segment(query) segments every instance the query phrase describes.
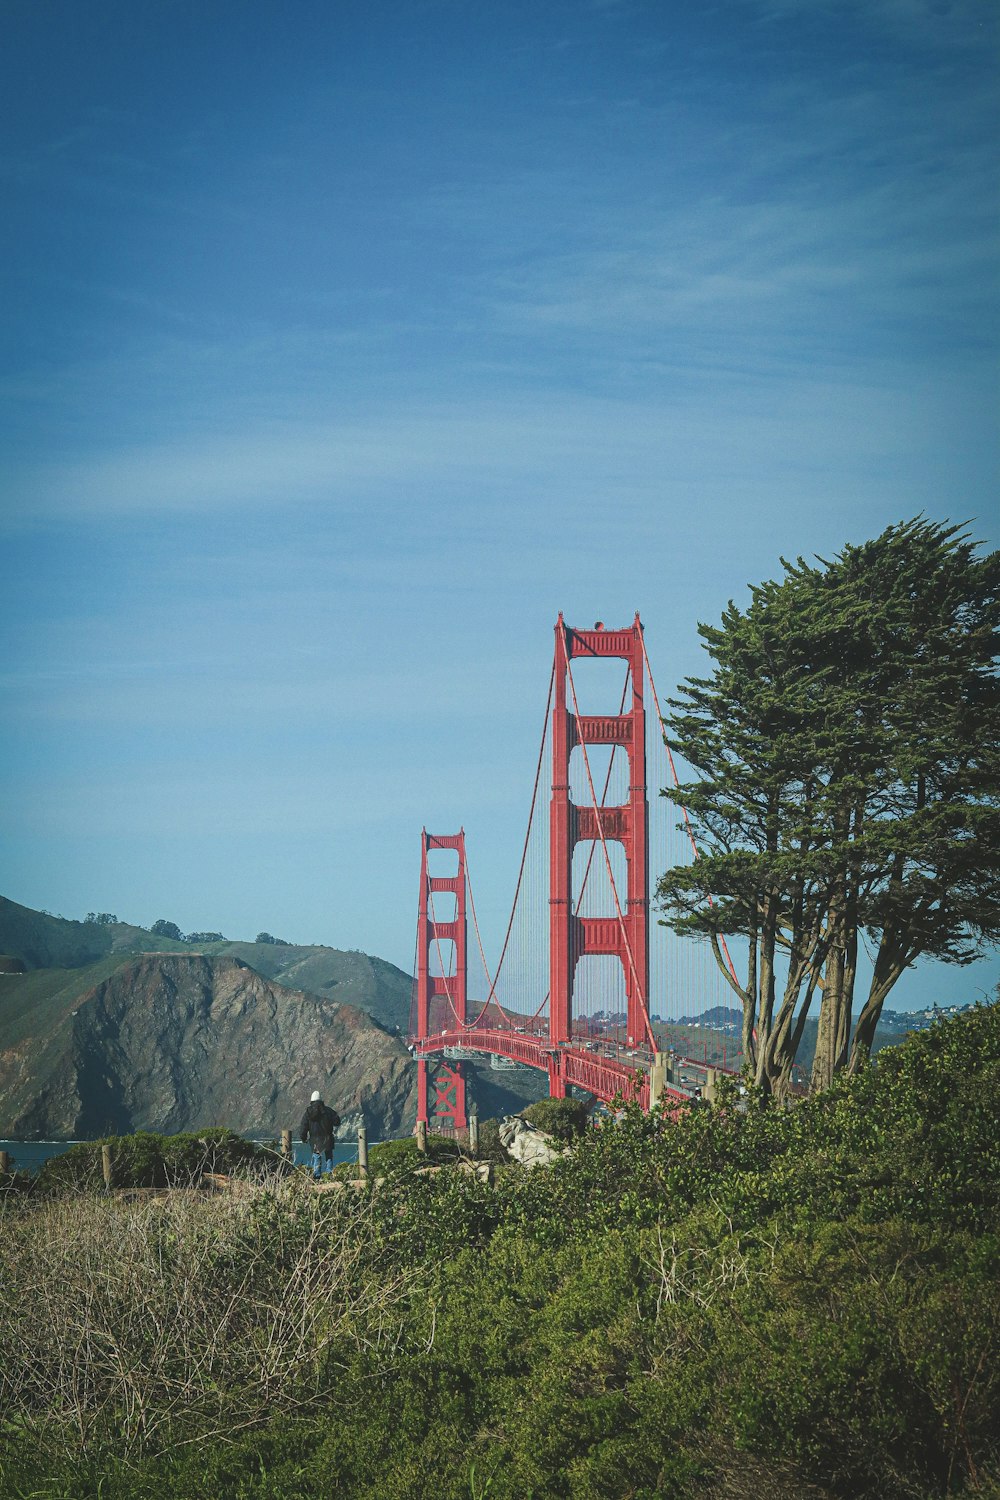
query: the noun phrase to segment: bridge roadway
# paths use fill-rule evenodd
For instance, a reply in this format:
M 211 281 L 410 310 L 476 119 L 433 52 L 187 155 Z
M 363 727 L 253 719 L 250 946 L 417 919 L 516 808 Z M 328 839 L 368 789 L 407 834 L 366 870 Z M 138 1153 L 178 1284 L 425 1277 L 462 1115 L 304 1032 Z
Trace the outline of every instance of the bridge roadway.
M 414 1057 L 421 1058 L 452 1048 L 499 1055 L 548 1073 L 550 1080 L 559 1079 L 563 1085 L 575 1085 L 609 1104 L 617 1096 L 636 1100 L 644 1110 L 649 1108 L 649 1067 L 652 1062 L 652 1054 L 636 1052 L 632 1063 L 607 1054 L 598 1044 L 554 1043 L 545 1035 L 482 1027 L 441 1031 L 427 1039 L 408 1038 Z M 668 1085 L 663 1092 L 672 1101 L 683 1102 L 692 1097 L 691 1091 Z

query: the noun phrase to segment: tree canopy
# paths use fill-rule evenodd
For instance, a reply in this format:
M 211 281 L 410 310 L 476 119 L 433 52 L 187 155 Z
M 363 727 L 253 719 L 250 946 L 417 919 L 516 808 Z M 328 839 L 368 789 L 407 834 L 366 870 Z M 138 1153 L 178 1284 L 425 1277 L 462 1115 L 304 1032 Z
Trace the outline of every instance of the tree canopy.
M 153 934 L 170 938 L 176 940 L 182 940 L 183 935 L 179 927 L 174 923 L 166 919 L 159 919 L 153 923 L 150 930 Z
M 877 539 L 846 548 L 832 560 L 782 562 L 783 577 L 753 587 L 746 610 L 730 602 L 719 626 L 698 625 L 714 669 L 710 677 L 686 679 L 666 724 L 671 743 L 700 777 L 663 794 L 686 809 L 701 855 L 692 866 L 667 869 L 657 889 L 665 921 L 678 932 L 708 935 L 721 968 L 742 1002 L 744 1051 L 764 1091 L 786 1090 L 806 1018 L 819 996 L 819 1034 L 813 1082 L 825 1086 L 840 1067 L 856 1069 L 867 1056 L 884 1000 L 905 969 L 924 953 L 962 965 L 1000 936 L 1000 698 L 996 670 L 1000 624 L 1000 552 L 982 555 L 963 528 L 918 518 L 890 527 Z M 874 971 L 855 1023 L 854 1004 L 860 941 L 868 944 Z M 742 977 L 728 961 L 725 935 L 745 937 L 749 959 Z

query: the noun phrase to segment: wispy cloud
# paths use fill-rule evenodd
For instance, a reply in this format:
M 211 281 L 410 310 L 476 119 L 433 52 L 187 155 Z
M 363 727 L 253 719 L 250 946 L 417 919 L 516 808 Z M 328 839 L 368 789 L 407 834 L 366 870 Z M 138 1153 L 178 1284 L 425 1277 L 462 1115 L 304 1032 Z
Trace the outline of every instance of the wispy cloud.
M 972 89 L 960 116 L 945 117 L 903 84 L 891 100 L 862 79 L 816 99 L 802 85 L 782 84 L 764 98 L 757 121 L 710 126 L 699 151 L 715 156 L 715 169 L 703 182 L 691 171 L 676 180 L 668 168 L 644 205 L 622 214 L 613 184 L 596 194 L 591 173 L 589 206 L 555 251 L 497 269 L 491 312 L 500 322 L 614 335 L 613 355 L 632 334 L 639 348 L 678 333 L 690 338 L 723 327 L 729 332 L 728 353 L 755 362 L 801 348 L 803 335 L 863 346 L 905 332 L 909 341 L 950 319 L 955 340 L 976 334 L 995 296 L 1000 235 L 993 188 L 995 100 Z M 491 193 L 512 214 L 537 193 L 531 179 Z M 670 139 L 670 116 L 649 121 L 651 136 Z M 799 128 L 781 136 L 772 128 L 774 119 L 795 119 Z M 694 339 L 684 350 L 695 361 L 709 352 Z
M 698 387 L 675 384 L 664 400 L 613 399 L 554 390 L 490 401 L 473 397 L 444 406 L 387 408 L 360 421 L 273 424 L 270 432 L 250 427 L 207 439 L 183 435 L 176 440 L 101 452 L 70 462 L 25 464 L 8 473 L 2 509 L 7 527 L 19 529 L 48 519 L 284 510 L 297 504 L 320 506 L 328 520 L 363 526 L 367 537 L 380 517 L 394 523 L 385 543 L 420 546 L 420 537 L 447 515 L 463 514 L 453 539 L 457 546 L 494 506 L 531 507 L 533 494 L 546 494 L 558 512 L 564 496 L 574 495 L 579 521 L 587 520 L 589 499 L 623 487 L 636 498 L 659 491 L 665 467 L 675 485 L 704 476 L 704 444 L 717 444 L 724 433 L 728 448 L 714 460 L 722 473 L 735 464 L 755 466 L 779 444 L 789 460 L 798 454 L 818 463 L 843 440 L 829 425 L 832 412 L 849 424 L 858 460 L 885 450 L 872 421 L 880 406 L 887 418 L 900 395 L 875 364 L 866 379 L 838 380 L 822 369 L 801 378 L 776 405 L 774 390 L 733 384 L 724 407 Z
M 912 45 L 961 49 L 981 46 L 997 34 L 997 11 L 980 0 L 740 0 L 746 9 L 758 12 L 764 19 L 787 21 L 791 19 L 825 14 L 842 20 L 848 15 L 866 29 L 881 29 Z

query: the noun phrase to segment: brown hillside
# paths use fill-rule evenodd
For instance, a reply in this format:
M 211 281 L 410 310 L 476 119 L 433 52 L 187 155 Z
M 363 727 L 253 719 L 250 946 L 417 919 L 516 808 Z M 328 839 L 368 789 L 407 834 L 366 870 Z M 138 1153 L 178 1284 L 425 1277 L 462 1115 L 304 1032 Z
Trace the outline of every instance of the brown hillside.
M 236 958 L 180 954 L 149 954 L 122 965 L 83 996 L 67 999 L 65 1013 L 48 1010 L 35 1035 L 28 1016 L 16 1043 L 0 1053 L 0 1136 L 84 1137 L 143 1129 L 171 1132 L 223 1125 L 245 1132 L 277 1133 L 284 1126 L 296 1127 L 312 1088 L 319 1088 L 344 1117 L 363 1113 L 371 1131 L 382 1136 L 402 1133 L 414 1120 L 415 1070 L 405 1046 L 355 1008 L 273 983 Z

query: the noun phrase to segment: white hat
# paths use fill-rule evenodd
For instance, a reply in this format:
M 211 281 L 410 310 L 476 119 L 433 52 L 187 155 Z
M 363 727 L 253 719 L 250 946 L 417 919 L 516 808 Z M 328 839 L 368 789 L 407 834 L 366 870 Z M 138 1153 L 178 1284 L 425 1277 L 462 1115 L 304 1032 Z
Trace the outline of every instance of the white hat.
M 315 1102 L 320 1101 L 321 1095 L 318 1090 L 314 1090 L 311 1096 L 311 1102 Z

